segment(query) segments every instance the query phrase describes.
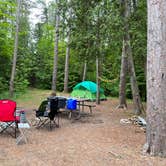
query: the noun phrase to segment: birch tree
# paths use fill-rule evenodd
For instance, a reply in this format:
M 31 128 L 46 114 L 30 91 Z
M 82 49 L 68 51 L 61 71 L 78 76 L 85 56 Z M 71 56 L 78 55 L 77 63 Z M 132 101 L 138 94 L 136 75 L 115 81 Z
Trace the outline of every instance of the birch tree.
M 58 62 L 58 51 L 59 35 L 59 22 L 60 18 L 59 13 L 59 0 L 56 0 L 56 7 L 57 5 L 56 10 L 56 16 L 55 31 L 55 36 L 54 51 L 54 63 L 53 68 L 52 83 L 52 90 L 55 91 L 56 91 L 57 74 Z
M 64 84 L 64 92 L 67 93 L 68 91 L 68 84 L 69 70 L 69 64 L 70 50 L 70 45 L 69 47 L 70 39 L 70 29 L 69 29 L 67 37 L 68 37 L 67 43 L 66 54 L 65 65 L 65 69 Z
M 68 91 L 69 74 L 69 67 L 70 51 L 70 45 L 71 31 L 72 25 L 71 27 L 72 17 L 72 10 L 71 1 L 69 0 L 66 6 L 68 6 L 69 9 L 68 10 L 65 8 L 66 9 L 65 13 L 67 13 L 65 14 L 70 16 L 66 16 L 67 28 L 67 38 L 66 51 L 65 66 L 64 81 L 64 92 L 67 93 Z
M 97 86 L 96 99 L 96 104 L 100 104 L 100 62 L 99 57 L 96 57 L 96 82 Z
M 82 81 L 85 81 L 86 79 L 87 66 L 87 61 L 85 59 L 83 70 L 83 76 Z
M 16 26 L 15 35 L 14 50 L 13 58 L 12 62 L 13 64 L 12 63 L 12 68 L 10 80 L 9 93 L 11 97 L 13 96 L 14 92 L 14 82 L 16 70 L 17 57 L 18 45 L 18 40 L 19 26 L 20 10 L 21 0 L 17 0 L 17 4 L 16 19 Z

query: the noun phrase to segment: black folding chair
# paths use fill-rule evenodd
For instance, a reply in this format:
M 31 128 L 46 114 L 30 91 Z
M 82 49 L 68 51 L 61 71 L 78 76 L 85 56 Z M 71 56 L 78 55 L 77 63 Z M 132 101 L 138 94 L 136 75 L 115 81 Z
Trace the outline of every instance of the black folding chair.
M 36 112 L 36 116 L 38 119 L 39 120 L 37 124 L 36 125 L 37 128 L 40 128 L 49 124 L 50 125 L 50 129 L 52 129 L 52 124 L 55 124 L 57 128 L 58 126 L 59 128 L 59 120 L 58 103 L 58 98 L 54 97 L 52 98 L 48 98 L 48 100 L 44 100 L 39 107 L 39 108 Z M 56 122 L 57 119 L 57 124 Z

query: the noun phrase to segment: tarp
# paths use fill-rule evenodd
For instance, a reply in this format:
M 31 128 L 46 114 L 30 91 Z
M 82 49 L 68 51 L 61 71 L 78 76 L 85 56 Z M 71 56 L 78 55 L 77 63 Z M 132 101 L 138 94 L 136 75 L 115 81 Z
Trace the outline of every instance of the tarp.
M 92 100 L 96 100 L 97 84 L 91 81 L 84 81 L 80 83 L 79 83 L 74 87 L 72 92 L 71 95 L 72 97 L 76 97 L 89 99 Z M 104 91 L 101 87 L 100 89 L 100 99 L 102 100 L 106 99 L 105 94 L 104 96 Z

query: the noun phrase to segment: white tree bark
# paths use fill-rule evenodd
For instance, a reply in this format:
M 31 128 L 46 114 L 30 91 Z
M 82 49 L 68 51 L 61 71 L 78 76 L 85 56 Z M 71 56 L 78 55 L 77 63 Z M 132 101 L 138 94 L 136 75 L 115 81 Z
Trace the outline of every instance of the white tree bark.
M 70 45 L 69 47 L 70 39 L 70 31 L 69 29 L 68 36 L 67 44 L 66 53 L 65 66 L 65 70 L 64 85 L 64 92 L 67 93 L 68 91 L 68 85 L 69 71 L 69 64 L 70 50 Z
M 55 33 L 55 37 L 54 52 L 54 63 L 53 68 L 52 83 L 52 90 L 55 91 L 56 91 L 57 74 L 58 64 L 58 51 L 59 35 L 59 18 L 60 20 L 59 11 L 59 0 L 56 0 L 57 7 L 56 10 L 56 18 Z
M 148 45 L 147 66 L 147 135 L 146 133 L 147 138 L 147 142 L 144 150 L 152 155 L 158 155 L 166 158 L 166 0 L 148 0 Z
M 100 104 L 100 61 L 98 57 L 96 57 L 96 80 L 97 86 L 96 99 L 96 104 Z
M 82 81 L 85 81 L 86 77 L 87 67 L 87 61 L 85 60 L 84 64 L 83 73 L 83 77 Z
M 16 20 L 16 28 L 15 35 L 14 50 L 13 59 L 12 63 L 13 61 L 12 68 L 10 82 L 9 93 L 12 98 L 14 91 L 14 82 L 16 70 L 17 57 L 18 45 L 18 40 L 19 26 L 20 10 L 21 0 L 17 0 L 17 5 Z

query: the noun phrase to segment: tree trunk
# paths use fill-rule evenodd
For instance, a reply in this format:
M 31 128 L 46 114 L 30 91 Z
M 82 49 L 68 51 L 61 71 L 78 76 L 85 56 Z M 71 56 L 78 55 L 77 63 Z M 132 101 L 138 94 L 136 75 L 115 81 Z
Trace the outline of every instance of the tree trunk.
M 65 68 L 65 72 L 64 83 L 64 92 L 67 93 L 68 91 L 68 84 L 69 70 L 69 64 L 70 50 L 70 45 L 69 47 L 70 39 L 70 29 L 68 33 L 68 38 L 66 52 Z
M 97 85 L 96 100 L 96 104 L 100 104 L 100 75 L 101 73 L 100 68 L 101 70 L 100 66 L 101 68 L 100 64 L 101 50 L 101 40 L 100 36 L 101 38 L 100 33 L 100 18 L 99 20 L 100 12 L 100 8 L 97 13 L 97 36 L 96 47 L 97 45 L 96 52 L 96 56 L 97 54 L 96 59 L 96 81 Z
M 147 67 L 147 123 L 146 140 L 147 142 L 144 147 L 144 152 L 148 152 L 152 155 L 163 156 L 161 157 L 166 157 L 166 0 L 148 0 L 148 44 Z
M 124 41 L 123 45 L 124 45 L 122 56 L 122 60 L 120 80 L 120 90 L 119 95 L 120 103 L 118 107 L 119 108 L 123 108 L 127 107 L 126 100 L 125 91 L 126 81 L 127 66 L 126 64 L 128 60 L 128 65 L 129 69 L 131 86 L 132 93 L 134 106 L 134 113 L 136 114 L 140 114 L 143 109 L 142 102 L 141 104 L 141 99 L 139 93 L 139 91 L 136 79 L 134 64 L 133 60 L 131 47 L 130 42 L 129 25 L 128 20 L 130 16 L 130 4 L 128 0 L 126 0 L 123 2 L 124 10 L 124 28 L 125 32 L 124 37 Z
M 16 20 L 16 24 L 15 39 L 14 48 L 13 61 L 11 74 L 10 83 L 9 91 L 10 97 L 12 97 L 14 92 L 14 82 L 16 70 L 17 57 L 18 45 L 18 40 L 19 26 L 20 10 L 21 0 L 17 0 L 17 7 Z
M 121 108 L 125 109 L 127 108 L 126 97 L 126 78 L 127 74 L 128 60 L 128 55 L 129 43 L 128 45 L 129 40 L 128 35 L 127 36 L 129 30 L 129 26 L 128 22 L 130 9 L 129 10 L 128 0 L 121 0 L 121 4 L 122 12 L 124 31 L 125 31 L 123 37 L 123 46 L 122 50 L 121 65 L 120 77 L 119 92 L 119 106 L 118 104 L 117 108 Z
M 56 91 L 57 74 L 57 70 L 58 66 L 57 67 L 58 63 L 58 51 L 59 35 L 59 18 L 60 20 L 59 11 L 59 0 L 56 0 L 57 8 L 56 14 L 56 18 L 55 33 L 55 38 L 54 53 L 54 62 L 53 69 L 52 84 L 52 90 L 55 91 Z
M 121 65 L 120 77 L 119 92 L 119 104 L 117 108 L 121 108 L 125 109 L 127 108 L 126 97 L 126 84 L 127 68 L 128 65 L 127 61 L 128 63 L 127 57 L 126 50 L 125 46 L 126 47 L 125 41 L 123 39 L 123 46 L 122 50 Z
M 142 106 L 141 98 L 139 92 L 139 90 L 136 78 L 134 63 L 131 50 L 131 46 L 130 45 L 128 60 L 129 66 L 130 80 L 132 93 L 134 108 L 134 114 L 139 115 L 144 111 L 143 104 Z
M 132 0 L 132 4 L 135 11 L 137 7 L 137 0 Z
M 83 72 L 83 77 L 82 81 L 85 81 L 86 79 L 87 66 L 87 61 L 85 59 Z
M 96 57 L 96 79 L 97 87 L 96 100 L 96 104 L 100 104 L 100 62 L 98 57 Z

